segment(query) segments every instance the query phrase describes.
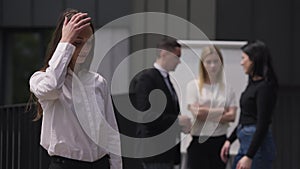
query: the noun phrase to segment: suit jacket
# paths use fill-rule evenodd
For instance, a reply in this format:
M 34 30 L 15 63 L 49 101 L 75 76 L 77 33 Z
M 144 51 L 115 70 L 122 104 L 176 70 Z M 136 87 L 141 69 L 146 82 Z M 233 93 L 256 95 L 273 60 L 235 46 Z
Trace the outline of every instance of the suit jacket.
M 141 123 L 137 125 L 137 137 L 145 138 L 146 137 L 152 137 L 162 133 L 169 129 L 171 125 L 175 124 L 175 130 L 169 135 L 168 139 L 163 142 L 168 141 L 174 144 L 174 147 L 167 151 L 161 154 L 143 159 L 144 162 L 153 162 L 157 163 L 162 162 L 162 163 L 169 162 L 176 164 L 180 164 L 180 144 L 175 145 L 175 140 L 180 138 L 180 128 L 176 120 L 179 114 L 179 104 L 177 100 L 173 97 L 168 87 L 165 82 L 164 78 L 159 71 L 155 68 L 150 68 L 143 71 L 137 74 L 131 82 L 130 87 L 130 93 L 132 93 L 131 101 L 137 110 L 144 111 L 151 110 L 143 116 L 146 119 L 157 117 L 156 119 L 150 122 L 146 123 Z M 164 96 L 160 95 L 154 95 L 153 102 L 150 106 L 149 95 L 155 88 L 163 92 L 166 98 L 166 104 L 165 109 L 161 112 L 157 112 L 155 107 L 156 104 L 160 104 Z M 158 142 L 154 144 L 158 145 L 150 148 L 153 149 L 161 149 L 162 143 Z M 138 148 L 139 150 L 143 150 L 143 146 L 146 146 L 142 144 Z

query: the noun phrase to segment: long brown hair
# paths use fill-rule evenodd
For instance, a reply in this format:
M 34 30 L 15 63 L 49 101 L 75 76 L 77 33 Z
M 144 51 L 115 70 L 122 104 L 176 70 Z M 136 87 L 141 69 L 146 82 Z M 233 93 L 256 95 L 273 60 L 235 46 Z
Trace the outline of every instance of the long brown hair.
M 199 85 L 200 95 L 202 95 L 202 91 L 205 81 L 206 83 L 209 79 L 209 77 L 208 73 L 205 68 L 203 63 L 207 56 L 214 54 L 218 56 L 222 64 L 222 65 L 218 73 L 217 78 L 218 83 L 222 84 L 220 85 L 224 85 L 223 82 L 223 67 L 224 63 L 223 62 L 223 58 L 222 54 L 219 49 L 215 46 L 213 45 L 209 45 L 211 46 L 207 46 L 202 49 L 201 58 L 199 64 Z
M 80 12 L 81 11 L 79 11 L 75 9 L 69 9 L 71 8 L 67 9 L 61 14 L 59 18 L 55 29 L 52 35 L 52 37 L 48 45 L 48 46 L 45 57 L 44 66 L 39 70 L 42 71 L 46 71 L 46 70 L 49 66 L 49 62 L 52 57 L 52 56 L 54 53 L 62 36 L 62 29 L 65 17 L 67 17 L 68 21 L 72 18 L 72 16 Z M 40 103 L 39 104 L 38 100 L 33 93 L 31 93 L 30 100 L 33 101 L 36 106 L 37 110 L 37 113 L 34 119 L 34 121 L 38 120 L 42 117 L 43 113 L 43 110 Z M 94 34 L 94 28 L 91 22 L 90 24 L 90 25 Z M 29 108 L 31 107 L 30 105 Z

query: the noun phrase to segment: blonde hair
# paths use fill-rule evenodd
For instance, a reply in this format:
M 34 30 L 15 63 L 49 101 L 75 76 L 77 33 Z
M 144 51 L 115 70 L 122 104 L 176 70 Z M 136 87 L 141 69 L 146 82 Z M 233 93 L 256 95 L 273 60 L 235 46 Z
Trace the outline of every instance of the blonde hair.
M 203 47 L 199 64 L 199 79 L 198 86 L 199 84 L 200 95 L 202 95 L 202 91 L 205 81 L 206 83 L 209 79 L 209 76 L 204 66 L 203 61 L 209 56 L 214 54 L 218 56 L 221 61 L 221 67 L 219 70 L 217 77 L 217 83 L 219 83 L 222 90 L 223 88 L 224 90 L 224 86 L 223 67 L 224 65 L 222 53 L 220 51 L 216 46 L 212 45 Z

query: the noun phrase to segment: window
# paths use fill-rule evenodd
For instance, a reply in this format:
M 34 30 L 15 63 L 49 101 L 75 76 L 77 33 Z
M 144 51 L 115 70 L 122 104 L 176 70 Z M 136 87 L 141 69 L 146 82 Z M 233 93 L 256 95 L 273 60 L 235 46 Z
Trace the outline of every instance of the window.
M 30 77 L 33 72 L 41 68 L 42 66 L 46 48 L 51 36 L 51 30 L 41 30 L 35 31 L 19 30 L 9 31 L 11 30 L 4 31 L 3 42 L 3 52 L 0 56 L 2 56 L 2 62 L 1 69 L 3 80 L 1 86 L 3 86 L 2 99 L 3 97 L 1 104 L 9 104 L 26 103 L 30 95 L 28 82 Z

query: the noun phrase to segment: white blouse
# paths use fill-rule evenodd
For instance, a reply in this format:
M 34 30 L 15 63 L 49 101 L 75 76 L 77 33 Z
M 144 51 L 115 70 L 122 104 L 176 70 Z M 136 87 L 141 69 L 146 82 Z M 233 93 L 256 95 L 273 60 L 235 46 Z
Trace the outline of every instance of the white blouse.
M 187 105 L 197 103 L 203 106 L 214 108 L 222 108 L 237 107 L 236 99 L 235 94 L 232 89 L 227 83 L 222 91 L 221 88 L 219 84 L 215 84 L 211 85 L 207 84 L 204 83 L 202 90 L 202 94 L 200 94 L 199 87 L 199 80 L 193 80 L 188 83 L 187 87 L 187 91 L 186 100 Z M 194 123 L 193 126 L 191 130 L 191 134 L 194 136 L 219 136 L 227 134 L 227 130 L 230 124 L 226 123 L 222 123 L 210 121 L 198 121 L 197 122 L 195 118 L 193 119 Z M 205 128 L 204 126 L 205 123 Z
M 120 137 L 107 84 L 103 77 L 96 73 L 83 70 L 75 74 L 68 66 L 75 49 L 74 45 L 67 43 L 59 43 L 53 55 L 45 72 L 38 71 L 33 74 L 30 79 L 30 89 L 38 99 L 43 109 L 43 113 L 40 145 L 45 148 L 50 156 L 56 155 L 77 160 L 93 162 L 108 154 L 110 155 L 110 163 L 112 169 L 122 169 Z

